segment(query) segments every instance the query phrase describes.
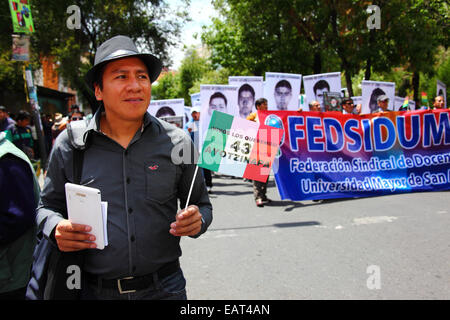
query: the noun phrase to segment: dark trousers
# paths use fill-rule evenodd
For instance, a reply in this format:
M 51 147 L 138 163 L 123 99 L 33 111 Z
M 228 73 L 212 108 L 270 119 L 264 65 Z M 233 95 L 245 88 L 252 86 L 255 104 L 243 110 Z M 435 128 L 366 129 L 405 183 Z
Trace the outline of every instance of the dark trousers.
M 206 186 L 208 187 L 212 187 L 213 186 L 212 181 L 212 175 L 210 170 L 206 169 L 203 168 L 203 174 L 205 181 Z
M 2 293 L 0 293 L 0 300 L 25 300 L 26 287 L 24 287 L 22 288 L 11 291 Z
M 166 277 L 159 279 L 156 273 L 153 276 L 153 283 L 147 288 L 130 293 L 125 293 L 121 294 L 118 289 L 106 288 L 102 288 L 101 285 L 96 285 L 85 281 L 82 285 L 81 300 L 187 300 L 186 289 L 185 290 L 186 282 L 182 271 L 180 267 L 176 272 Z
M 255 200 L 259 199 L 263 200 L 267 200 L 266 191 L 267 193 L 267 186 L 268 180 L 265 181 L 267 182 L 262 182 L 254 180 L 253 181 L 253 191 Z

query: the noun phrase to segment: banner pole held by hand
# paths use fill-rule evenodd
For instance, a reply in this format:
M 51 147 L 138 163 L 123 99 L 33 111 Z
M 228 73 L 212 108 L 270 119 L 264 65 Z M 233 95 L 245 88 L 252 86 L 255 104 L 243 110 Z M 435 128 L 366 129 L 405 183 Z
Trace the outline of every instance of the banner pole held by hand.
M 194 174 L 190 188 L 188 195 L 187 202 L 186 200 L 186 205 L 184 210 L 186 211 L 189 204 L 190 199 L 193 187 L 197 173 L 198 169 L 198 165 L 197 164 L 195 170 Z

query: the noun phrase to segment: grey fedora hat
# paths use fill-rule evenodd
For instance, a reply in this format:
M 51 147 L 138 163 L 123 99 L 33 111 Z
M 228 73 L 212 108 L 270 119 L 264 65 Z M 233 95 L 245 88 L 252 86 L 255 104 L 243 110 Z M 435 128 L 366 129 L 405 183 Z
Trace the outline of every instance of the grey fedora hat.
M 89 87 L 93 88 L 93 83 L 95 79 L 95 74 L 102 66 L 111 61 L 114 60 L 127 57 L 138 57 L 144 62 L 147 67 L 149 76 L 152 83 L 157 79 L 162 69 L 162 64 L 160 60 L 152 54 L 146 53 L 140 53 L 131 38 L 121 35 L 119 35 L 109 39 L 100 45 L 98 48 L 95 56 L 94 65 L 87 73 L 85 77 L 85 80 Z

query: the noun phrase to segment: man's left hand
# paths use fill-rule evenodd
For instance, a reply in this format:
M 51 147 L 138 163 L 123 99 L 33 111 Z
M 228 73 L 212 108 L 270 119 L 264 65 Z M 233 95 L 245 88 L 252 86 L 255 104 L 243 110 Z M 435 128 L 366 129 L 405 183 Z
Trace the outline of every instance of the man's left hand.
M 202 223 L 202 216 L 200 212 L 198 207 L 194 205 L 190 205 L 186 210 L 181 210 L 177 213 L 175 222 L 171 223 L 170 228 L 171 226 L 170 233 L 175 236 L 193 236 L 199 233 L 201 229 Z

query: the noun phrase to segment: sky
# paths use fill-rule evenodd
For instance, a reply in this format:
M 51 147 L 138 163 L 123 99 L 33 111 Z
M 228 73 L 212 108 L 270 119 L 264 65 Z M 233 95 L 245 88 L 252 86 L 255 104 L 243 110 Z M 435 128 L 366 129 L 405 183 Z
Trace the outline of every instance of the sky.
M 176 48 L 172 48 L 169 52 L 173 63 L 171 69 L 176 70 L 178 69 L 184 56 L 183 49 L 184 45 L 188 46 L 201 44 L 200 36 L 203 25 L 211 25 L 211 17 L 218 17 L 212 5 L 210 0 L 191 0 L 191 4 L 189 8 L 189 14 L 192 20 L 191 22 L 186 23 L 182 30 L 179 44 Z M 181 3 L 179 0 L 167 0 L 167 3 L 174 8 Z M 197 39 L 194 38 L 195 33 L 199 33 Z

